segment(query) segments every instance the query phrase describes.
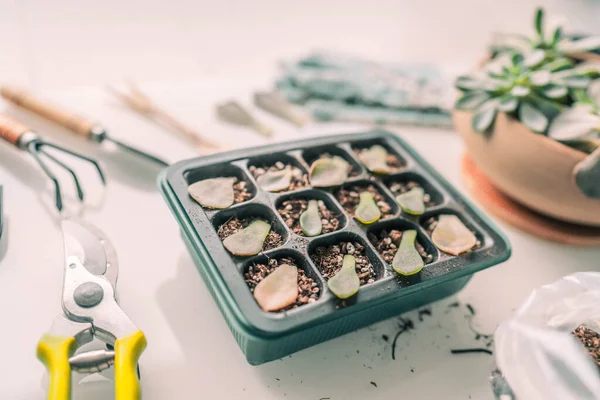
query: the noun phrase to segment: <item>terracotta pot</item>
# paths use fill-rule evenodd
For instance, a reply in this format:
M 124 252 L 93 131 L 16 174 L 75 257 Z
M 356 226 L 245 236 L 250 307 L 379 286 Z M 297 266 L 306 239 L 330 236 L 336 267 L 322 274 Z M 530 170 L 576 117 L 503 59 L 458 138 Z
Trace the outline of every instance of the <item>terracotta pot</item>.
M 516 201 L 538 212 L 554 218 L 583 225 L 600 226 L 600 199 L 587 198 L 578 188 L 573 179 L 573 170 L 576 164 L 583 160 L 586 154 L 559 143 L 544 136 L 532 132 L 514 118 L 502 113 L 497 116 L 493 133 L 485 134 L 474 132 L 471 127 L 472 112 L 454 110 L 453 117 L 455 127 L 462 136 L 470 156 L 477 166 L 491 181 L 498 189 Z

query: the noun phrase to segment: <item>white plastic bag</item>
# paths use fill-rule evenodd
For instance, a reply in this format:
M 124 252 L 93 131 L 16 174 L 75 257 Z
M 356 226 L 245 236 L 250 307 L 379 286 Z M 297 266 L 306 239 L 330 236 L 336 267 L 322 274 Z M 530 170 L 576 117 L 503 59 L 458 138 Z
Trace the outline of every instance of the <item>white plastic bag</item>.
M 600 333 L 600 273 L 588 272 L 570 275 L 552 284 L 536 289 L 510 319 L 502 323 L 495 332 L 495 352 L 497 364 L 518 400 L 600 400 L 600 377 L 598 369 L 579 341 L 570 333 L 582 324 Z

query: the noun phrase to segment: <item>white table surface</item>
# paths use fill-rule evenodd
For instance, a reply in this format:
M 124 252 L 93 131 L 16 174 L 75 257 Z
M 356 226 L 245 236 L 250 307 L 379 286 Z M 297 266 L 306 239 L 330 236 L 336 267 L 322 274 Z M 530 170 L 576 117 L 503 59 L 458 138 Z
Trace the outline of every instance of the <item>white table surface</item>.
M 174 161 L 195 156 L 194 151 L 183 142 L 115 105 L 102 89 L 104 83 L 119 84 L 132 77 L 159 102 L 198 128 L 238 147 L 262 144 L 268 141 L 248 131 L 219 123 L 213 116 L 214 103 L 233 96 L 247 103 L 252 90 L 271 86 L 278 60 L 304 54 L 314 48 L 337 49 L 381 60 L 441 63 L 446 70 L 465 70 L 479 57 L 491 30 L 529 31 L 535 1 L 522 1 L 326 1 L 283 2 L 272 0 L 224 2 L 194 1 L 0 1 L 0 82 L 24 84 L 63 104 L 102 121 L 114 136 L 139 144 Z M 121 306 L 146 334 L 150 344 L 140 360 L 145 400 L 214 398 L 225 399 L 492 399 L 487 378 L 492 359 L 486 355 L 450 356 L 449 348 L 480 346 L 468 326 L 466 308 L 448 310 L 450 302 L 471 303 L 477 311 L 473 324 L 489 333 L 536 287 L 573 272 L 599 269 L 600 249 L 583 249 L 554 244 L 530 236 L 499 222 L 515 247 L 510 261 L 478 274 L 460 294 L 433 306 L 433 315 L 419 323 L 414 312 L 407 315 L 417 321 L 414 330 L 399 337 L 395 361 L 391 357 L 391 346 L 381 335 L 394 336 L 399 322 L 394 318 L 297 353 L 290 357 L 258 367 L 249 367 L 220 315 L 182 243 L 176 223 L 155 187 L 156 172 L 128 157 L 62 136 L 60 130 L 10 109 L 12 113 L 59 142 L 92 154 L 103 161 L 110 180 L 102 198 L 97 178 L 88 166 L 79 168 L 89 194 L 84 216 L 104 230 L 116 247 L 120 260 L 119 293 Z M 14 400 L 45 399 L 44 368 L 35 358 L 35 344 L 60 310 L 63 258 L 62 240 L 48 182 L 28 156 L 0 143 L 0 182 L 5 188 L 5 212 L 9 219 L 0 247 L 0 338 L 4 362 L 0 363 L 0 398 Z M 433 129 L 397 128 L 398 132 L 459 189 L 463 189 L 458 164 L 464 147 L 455 133 Z M 566 15 L 574 26 L 599 32 L 600 2 L 589 0 L 547 1 L 549 10 Z M 276 142 L 329 132 L 349 132 L 357 127 L 339 125 L 309 126 L 300 131 L 268 116 L 263 117 L 276 128 Z M 103 380 L 77 385 L 74 398 L 111 399 L 112 384 Z

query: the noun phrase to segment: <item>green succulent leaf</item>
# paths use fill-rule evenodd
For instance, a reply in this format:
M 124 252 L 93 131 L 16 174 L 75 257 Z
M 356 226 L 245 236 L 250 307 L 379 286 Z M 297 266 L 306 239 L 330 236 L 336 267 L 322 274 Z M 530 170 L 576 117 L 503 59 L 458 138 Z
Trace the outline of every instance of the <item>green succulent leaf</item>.
M 478 79 L 468 76 L 459 76 L 455 82 L 455 87 L 461 90 L 471 90 L 482 89 L 484 88 L 484 84 L 482 80 Z
M 542 89 L 542 93 L 547 97 L 551 99 L 559 99 L 564 97 L 568 95 L 568 91 L 567 87 L 563 86 L 555 85 L 550 85 Z
M 517 108 L 519 103 L 519 99 L 510 95 L 508 95 L 501 99 L 500 100 L 500 104 L 499 102 L 498 110 L 504 112 L 514 112 Z
M 497 107 L 493 105 L 491 106 L 483 107 L 478 110 L 473 117 L 472 122 L 472 127 L 475 132 L 484 132 L 489 130 L 494 123 L 497 113 Z
M 548 131 L 548 136 L 554 140 L 563 141 L 581 140 L 592 131 L 596 129 L 600 129 L 600 116 L 594 114 L 589 111 L 589 109 L 582 107 L 574 107 L 566 110 L 557 116 L 553 121 Z
M 600 148 L 588 156 L 575 167 L 575 181 L 581 191 L 588 197 L 596 199 L 600 199 Z
M 518 52 L 514 53 L 513 53 L 511 57 L 511 63 L 514 65 L 512 66 L 518 67 L 524 60 L 524 55 Z
M 511 91 L 511 95 L 517 97 L 522 98 L 527 96 L 531 93 L 531 89 L 526 86 L 518 85 L 513 87 Z
M 462 222 L 456 215 L 447 214 L 445 215 L 440 215 L 436 226 L 432 233 L 431 237 L 434 244 L 441 250 L 449 254 L 457 256 L 469 250 L 475 246 L 477 241 L 476 237 Z
M 538 66 L 544 61 L 546 57 L 546 53 L 545 51 L 541 49 L 537 49 L 530 53 L 526 56 L 525 57 L 522 63 L 525 67 L 530 68 L 532 68 Z
M 534 86 L 541 87 L 545 86 L 549 84 L 551 80 L 551 75 L 550 71 L 544 70 L 540 70 L 538 71 L 532 72 L 530 76 L 530 81 Z
M 563 70 L 569 68 L 571 68 L 574 64 L 573 60 L 564 57 L 560 57 L 551 61 L 546 64 L 543 65 L 543 68 L 551 72 L 555 72 Z
M 559 82 L 571 88 L 577 88 L 586 89 L 591 82 L 590 78 L 584 75 L 578 75 L 572 74 L 574 75 L 564 75 L 559 78 Z
M 553 33 L 551 45 L 554 46 L 555 46 L 558 44 L 562 37 L 562 27 L 557 27 L 554 31 Z
M 564 52 L 569 53 L 586 53 L 595 50 L 600 49 L 600 36 L 589 36 L 584 38 L 568 41 L 563 42 L 560 47 Z
M 541 133 L 545 131 L 548 126 L 549 121 L 547 117 L 543 113 L 528 102 L 524 102 L 519 108 L 519 118 L 522 123 L 526 126 L 533 131 L 537 133 Z
M 462 97 L 458 99 L 455 105 L 455 108 L 461 110 L 472 110 L 477 108 L 491 97 L 489 93 L 483 92 L 466 92 Z
M 535 29 L 537 34 L 539 38 L 543 41 L 544 36 L 543 31 L 543 26 L 544 12 L 543 8 L 539 8 L 536 10 L 535 21 Z

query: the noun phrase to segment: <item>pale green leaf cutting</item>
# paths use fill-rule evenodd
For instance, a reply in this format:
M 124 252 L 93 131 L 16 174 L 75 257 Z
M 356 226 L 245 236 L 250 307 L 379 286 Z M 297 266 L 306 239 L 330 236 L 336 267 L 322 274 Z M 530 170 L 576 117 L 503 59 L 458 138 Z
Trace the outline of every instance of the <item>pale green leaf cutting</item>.
M 432 241 L 439 249 L 449 254 L 457 256 L 469 250 L 476 244 L 477 240 L 475 236 L 462 222 L 456 215 L 440 215 L 438 221 L 438 222 L 432 234 Z
M 255 287 L 254 292 L 254 296 L 257 302 L 262 309 L 267 312 L 280 310 L 295 303 L 298 295 L 298 274 L 297 267 L 283 264 L 278 267 Z
M 370 224 L 375 222 L 380 219 L 381 213 L 379 208 L 376 203 L 372 193 L 368 191 L 364 191 L 360 193 L 360 201 L 355 211 L 355 216 L 358 220 L 364 224 Z
M 401 194 L 396 197 L 396 200 L 402 210 L 408 214 L 415 215 L 419 215 L 423 214 L 425 210 L 424 197 L 425 191 L 420 187 L 415 187 L 407 192 Z
M 249 256 L 258 254 L 262 250 L 263 244 L 271 229 L 270 224 L 262 220 L 255 220 L 245 228 L 229 236 L 223 240 L 224 247 L 231 253 L 238 256 Z
M 424 266 L 423 260 L 417 250 L 415 245 L 417 234 L 416 230 L 407 230 L 402 233 L 401 243 L 400 244 L 398 250 L 393 259 L 392 264 L 393 269 L 398 273 L 406 276 L 413 275 L 421 271 Z
M 327 282 L 329 288 L 334 295 L 341 299 L 346 299 L 357 293 L 360 287 L 360 280 L 356 272 L 355 265 L 355 258 L 351 255 L 345 255 L 343 259 L 343 264 L 341 269 Z
M 336 156 L 329 158 L 321 158 L 314 161 L 311 167 L 309 176 L 312 186 L 317 187 L 329 187 L 343 184 L 347 179 L 350 166 L 343 158 Z
M 383 146 L 379 145 L 375 145 L 370 148 L 363 150 L 359 155 L 360 159 L 367 168 L 372 172 L 382 174 L 386 174 L 390 172 L 390 168 L 387 164 L 387 160 L 388 152 Z
M 233 186 L 237 178 L 229 177 L 222 177 L 218 178 L 212 178 L 196 182 L 188 187 L 188 194 L 202 206 L 209 208 L 222 209 L 230 207 L 234 201 L 234 191 Z
M 322 224 L 317 200 L 309 200 L 307 209 L 300 215 L 299 221 L 301 228 L 306 236 L 311 237 L 320 235 L 322 231 Z
M 262 175 L 257 178 L 257 182 L 260 187 L 264 190 L 271 192 L 277 192 L 286 190 L 289 188 L 293 175 L 291 166 L 287 166 L 281 170 L 268 170 Z

